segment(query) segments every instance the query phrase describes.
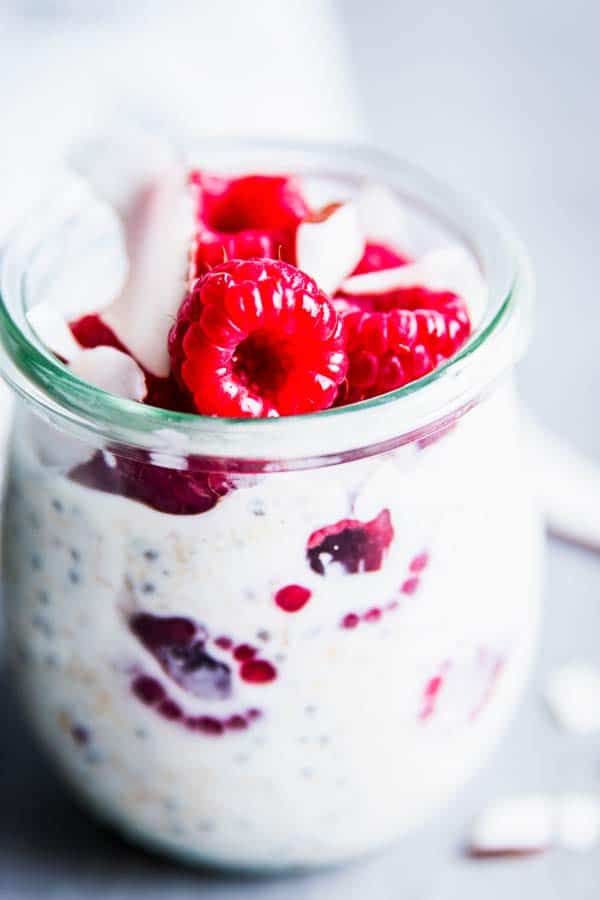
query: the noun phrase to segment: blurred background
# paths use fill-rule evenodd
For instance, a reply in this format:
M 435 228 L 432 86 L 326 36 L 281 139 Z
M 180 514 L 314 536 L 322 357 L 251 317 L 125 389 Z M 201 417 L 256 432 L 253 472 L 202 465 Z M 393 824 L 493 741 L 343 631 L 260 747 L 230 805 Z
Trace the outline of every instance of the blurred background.
M 538 317 L 531 349 L 520 370 L 525 402 L 539 420 L 600 461 L 600 427 L 596 402 L 600 373 L 598 271 L 600 230 L 600 124 L 598 111 L 600 7 L 592 0 L 557 5 L 531 0 L 505 0 L 501 5 L 462 0 L 446 4 L 409 0 L 252 0 L 158 2 L 154 0 L 5 0 L 0 3 L 0 99 L 2 111 L 2 149 L 0 153 L 0 240 L 40 188 L 46 171 L 72 139 L 127 120 L 176 133 L 249 133 L 365 140 L 407 157 L 460 187 L 483 194 L 511 220 L 530 250 L 538 280 Z M 0 692 L 4 725 L 0 757 L 0 898 L 186 897 L 337 898 L 410 896 L 393 850 L 359 868 L 290 882 L 259 884 L 214 880 L 150 859 L 100 830 L 74 807 L 28 740 L 8 695 Z M 600 871 L 600 850 L 578 857 L 559 852 L 535 859 L 490 864 L 467 862 L 459 848 L 470 816 L 490 799 L 520 790 L 600 790 L 600 740 L 561 734 L 542 707 L 541 691 L 551 669 L 574 658 L 600 662 L 600 560 L 592 554 L 553 542 L 549 548 L 544 631 L 536 674 L 518 718 L 487 769 L 452 813 L 456 843 L 444 868 L 428 874 L 428 897 L 443 900 L 529 895 L 533 898 L 597 898 Z

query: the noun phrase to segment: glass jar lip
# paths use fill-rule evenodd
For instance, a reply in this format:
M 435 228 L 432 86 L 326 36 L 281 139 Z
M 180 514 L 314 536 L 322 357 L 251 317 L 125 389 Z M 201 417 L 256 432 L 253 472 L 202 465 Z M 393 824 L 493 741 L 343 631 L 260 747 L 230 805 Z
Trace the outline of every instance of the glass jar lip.
M 445 185 L 427 172 L 384 151 L 361 145 L 235 138 L 207 138 L 188 149 L 186 155 L 195 160 L 214 157 L 215 161 L 252 159 L 271 160 L 272 168 L 302 174 L 326 172 L 385 183 L 449 227 L 470 249 L 483 270 L 488 290 L 487 315 L 461 350 L 424 377 L 388 393 L 367 400 L 306 415 L 259 419 L 216 418 L 147 406 L 109 394 L 76 377 L 40 344 L 25 318 L 24 294 L 28 259 L 21 246 L 22 237 L 37 226 L 37 246 L 59 223 L 47 217 L 43 230 L 32 214 L 16 229 L 3 254 L 0 287 L 0 365 L 4 377 L 16 394 L 33 404 L 42 416 L 82 438 L 100 445 L 172 454 L 175 465 L 182 455 L 195 454 L 233 463 L 234 469 L 257 460 L 285 461 L 287 469 L 364 455 L 424 437 L 471 406 L 488 386 L 515 363 L 526 342 L 533 294 L 532 274 L 523 248 L 504 221 L 479 200 Z M 72 187 L 81 192 L 81 179 L 68 173 L 61 178 L 58 194 Z M 497 351 L 491 361 L 492 344 Z

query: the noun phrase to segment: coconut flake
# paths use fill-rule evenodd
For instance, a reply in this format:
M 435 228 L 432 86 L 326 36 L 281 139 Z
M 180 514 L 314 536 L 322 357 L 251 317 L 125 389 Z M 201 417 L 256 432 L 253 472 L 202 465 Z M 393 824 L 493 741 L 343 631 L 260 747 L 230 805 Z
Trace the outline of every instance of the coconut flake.
M 71 154 L 70 164 L 86 178 L 98 195 L 112 206 L 119 218 L 123 229 L 129 270 L 119 296 L 102 312 L 101 317 L 144 368 L 159 377 L 167 377 L 170 369 L 167 341 L 169 331 L 185 293 L 189 249 L 194 229 L 193 201 L 184 170 L 178 164 L 174 148 L 163 139 L 140 130 L 125 130 L 122 138 L 95 141 L 82 145 Z
M 168 334 L 183 298 L 186 286 L 185 279 L 190 242 L 193 231 L 193 214 L 191 197 L 183 172 L 175 171 L 166 174 L 140 191 L 135 205 L 125 223 L 127 248 L 130 264 L 129 274 L 121 294 L 101 316 L 104 320 L 145 369 L 160 377 L 166 377 L 169 373 Z
M 335 292 L 342 282 L 354 269 L 362 257 L 364 250 L 364 239 L 360 224 L 358 209 L 355 203 L 350 202 L 339 204 L 332 204 L 299 224 L 296 236 L 296 263 L 299 268 L 313 278 L 322 290 L 331 294 Z
M 405 256 L 409 242 L 406 211 L 392 190 L 382 185 L 369 182 L 362 187 L 358 197 L 359 214 L 362 227 L 367 240 L 382 244 Z
M 508 797 L 489 805 L 477 819 L 472 830 L 469 845 L 469 855 L 480 858 L 526 856 L 543 852 L 551 846 L 554 840 L 556 815 L 555 805 L 551 797 L 539 794 Z
M 49 303 L 40 303 L 27 311 L 27 319 L 33 330 L 48 350 L 65 361 L 69 361 L 78 355 L 81 351 L 81 347 L 75 338 L 63 314 L 54 306 Z
M 576 852 L 585 852 L 594 848 L 600 840 L 600 796 L 589 793 L 568 793 L 559 798 L 557 814 L 557 841 L 565 849 Z
M 600 669 L 592 664 L 584 661 L 565 664 L 553 672 L 548 682 L 545 693 L 546 701 L 556 721 L 566 730 L 585 735 L 600 731 Z
M 136 361 L 126 353 L 109 346 L 99 346 L 94 348 L 81 350 L 70 362 L 70 368 L 73 373 L 83 380 L 109 393 L 132 400 L 141 401 L 145 398 L 147 391 L 145 375 Z
M 343 281 L 342 290 L 346 295 L 381 294 L 400 288 L 420 286 L 435 291 L 450 291 L 461 297 L 468 307 L 471 323 L 474 328 L 482 319 L 487 299 L 487 288 L 479 270 L 466 250 L 459 246 L 449 246 L 425 253 L 418 261 L 391 269 L 355 275 Z

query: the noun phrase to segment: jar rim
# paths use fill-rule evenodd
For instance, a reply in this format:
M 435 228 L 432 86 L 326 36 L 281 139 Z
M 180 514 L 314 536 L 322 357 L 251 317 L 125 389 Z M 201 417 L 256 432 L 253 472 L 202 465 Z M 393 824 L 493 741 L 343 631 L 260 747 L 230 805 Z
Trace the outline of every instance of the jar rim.
M 191 454 L 218 460 L 222 468 L 266 467 L 297 468 L 364 456 L 427 436 L 472 406 L 491 384 L 518 360 L 528 337 L 533 289 L 531 270 L 522 247 L 503 220 L 477 199 L 447 186 L 423 170 L 384 151 L 363 146 L 312 142 L 209 138 L 190 147 L 185 155 L 209 168 L 221 163 L 298 173 L 343 176 L 382 183 L 450 229 L 473 254 L 483 274 L 488 290 L 486 315 L 464 347 L 427 375 L 391 392 L 352 404 L 305 415 L 258 419 L 216 418 L 152 407 L 109 394 L 76 377 L 39 342 L 25 318 L 28 263 L 32 247 L 39 249 L 54 230 L 75 220 L 91 197 L 79 176 L 63 172 L 52 194 L 56 199 L 45 200 L 42 215 L 31 214 L 18 226 L 4 251 L 0 279 L 0 366 L 3 376 L 18 396 L 32 404 L 41 416 L 77 436 L 102 446 L 161 452 L 177 459 Z M 71 205 L 64 203 L 65 196 L 71 196 Z

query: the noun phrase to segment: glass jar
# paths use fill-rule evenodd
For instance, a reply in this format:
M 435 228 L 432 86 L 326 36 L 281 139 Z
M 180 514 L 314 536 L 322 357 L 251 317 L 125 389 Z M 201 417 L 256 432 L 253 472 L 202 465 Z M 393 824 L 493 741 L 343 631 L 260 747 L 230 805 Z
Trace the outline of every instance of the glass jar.
M 521 452 L 512 369 L 526 341 L 532 296 L 531 273 L 514 238 L 488 213 L 418 171 L 377 152 L 336 147 L 214 143 L 200 146 L 195 154 L 207 168 L 293 171 L 330 178 L 346 188 L 367 177 L 388 183 L 404 201 L 415 233 L 449 235 L 471 252 L 486 282 L 487 300 L 482 322 L 464 349 L 429 375 L 386 396 L 309 416 L 245 421 L 206 418 L 150 408 L 109 395 L 77 379 L 43 349 L 29 327 L 24 311 L 50 294 L 63 300 L 77 288 L 73 267 L 93 286 L 115 269 L 109 218 L 78 180 L 67 177 L 15 236 L 4 257 L 0 319 L 4 376 L 18 395 L 8 470 L 4 525 L 4 574 L 10 653 L 25 710 L 75 791 L 106 821 L 146 844 L 192 861 L 253 869 L 301 867 L 347 860 L 409 832 L 436 812 L 480 766 L 509 718 L 529 669 L 538 618 L 540 529 Z

